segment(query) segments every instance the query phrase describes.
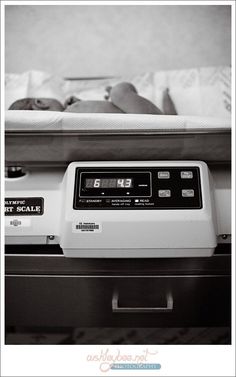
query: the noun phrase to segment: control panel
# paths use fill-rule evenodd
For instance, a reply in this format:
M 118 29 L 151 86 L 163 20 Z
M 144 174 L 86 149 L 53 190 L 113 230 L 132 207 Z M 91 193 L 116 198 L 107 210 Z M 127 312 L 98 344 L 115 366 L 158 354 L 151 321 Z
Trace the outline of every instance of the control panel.
M 108 209 L 137 210 L 144 209 L 174 209 L 201 209 L 202 205 L 201 182 L 199 166 L 182 167 L 180 166 L 166 166 L 164 167 L 151 167 L 139 168 L 135 167 L 109 168 L 83 168 L 77 167 L 75 173 L 75 183 L 73 207 L 75 210 Z
M 68 167 L 63 180 L 63 207 L 61 220 L 60 243 L 64 253 L 67 257 L 138 258 L 209 256 L 213 254 L 216 243 L 216 228 L 214 206 L 214 198 L 212 194 L 211 178 L 207 165 L 200 161 L 127 161 L 113 162 L 100 161 L 96 162 L 72 162 Z

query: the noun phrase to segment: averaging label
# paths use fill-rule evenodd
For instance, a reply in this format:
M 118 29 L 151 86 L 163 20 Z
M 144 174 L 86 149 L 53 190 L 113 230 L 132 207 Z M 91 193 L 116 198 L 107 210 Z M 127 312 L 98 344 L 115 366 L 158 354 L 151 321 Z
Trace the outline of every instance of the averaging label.
M 5 215 L 8 216 L 28 216 L 26 215 L 34 216 L 43 215 L 44 211 L 44 199 L 40 197 L 31 197 L 23 198 L 25 197 L 21 198 L 5 198 Z

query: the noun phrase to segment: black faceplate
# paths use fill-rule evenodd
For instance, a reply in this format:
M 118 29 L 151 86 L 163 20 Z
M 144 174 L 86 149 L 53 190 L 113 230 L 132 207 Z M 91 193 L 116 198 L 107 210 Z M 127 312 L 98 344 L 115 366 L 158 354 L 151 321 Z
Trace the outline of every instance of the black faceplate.
M 124 168 L 76 168 L 74 198 L 74 209 L 132 209 L 198 209 L 202 208 L 202 201 L 200 177 L 200 171 L 198 167 L 180 167 L 176 167 L 134 168 L 136 167 Z M 128 188 L 122 187 L 107 188 L 95 187 L 86 188 L 86 179 L 125 179 L 127 178 L 132 179 L 132 187 Z

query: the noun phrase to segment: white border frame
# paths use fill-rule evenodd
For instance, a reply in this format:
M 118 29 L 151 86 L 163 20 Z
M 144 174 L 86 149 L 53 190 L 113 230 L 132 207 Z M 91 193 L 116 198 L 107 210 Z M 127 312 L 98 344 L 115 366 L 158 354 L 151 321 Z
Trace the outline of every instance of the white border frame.
M 98 362 L 89 362 L 88 354 L 99 354 L 99 350 L 106 350 L 107 346 L 94 346 L 90 345 L 80 346 L 4 346 L 4 313 L 2 309 L 1 314 L 1 367 L 3 376 L 74 376 L 107 375 L 109 374 L 99 371 Z M 150 351 L 158 352 L 154 362 L 159 362 L 163 365 L 161 371 L 145 371 L 145 375 L 176 376 L 235 376 L 235 232 L 232 237 L 232 345 L 226 346 L 153 346 L 148 347 Z M 6 5 L 91 5 L 134 5 L 138 6 L 155 5 L 230 5 L 232 10 L 232 26 L 231 30 L 232 42 L 232 104 L 235 105 L 235 1 L 229 1 L 147 1 L 76 1 L 31 1 L 1 1 L 1 44 L 2 48 L 1 71 L 1 109 L 5 109 L 4 100 L 4 75 L 5 71 L 4 62 L 4 17 Z M 232 209 L 232 229 L 235 230 L 235 107 L 232 107 Z M 3 212 L 4 204 L 3 198 L 4 190 L 3 162 L 4 158 L 4 111 L 1 112 L 1 207 Z M 2 305 L 4 301 L 4 243 L 3 239 L 4 231 L 4 221 L 1 221 L 1 293 Z M 144 346 L 119 346 L 109 346 L 109 353 L 116 353 L 118 348 L 123 353 L 141 353 Z M 112 376 L 122 376 L 127 375 L 132 376 L 143 375 L 143 372 L 130 371 L 110 371 Z

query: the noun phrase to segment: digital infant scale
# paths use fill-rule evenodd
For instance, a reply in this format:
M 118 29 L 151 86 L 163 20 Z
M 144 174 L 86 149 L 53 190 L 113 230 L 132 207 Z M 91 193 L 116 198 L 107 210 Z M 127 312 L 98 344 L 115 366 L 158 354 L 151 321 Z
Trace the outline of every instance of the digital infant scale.
M 100 258 L 142 258 L 211 256 L 219 242 L 230 242 L 230 169 L 228 164 L 230 156 L 230 129 L 224 121 L 183 117 L 107 114 L 73 114 L 45 112 L 13 111 L 6 114 L 6 158 L 7 166 L 5 199 L 6 237 L 6 244 L 13 245 L 59 245 L 65 257 Z M 203 154 L 207 159 L 202 161 Z
M 44 173 L 38 169 L 21 177 L 7 179 L 8 186 L 5 209 L 6 219 L 6 232 L 8 243 L 27 244 L 46 242 L 51 239 L 57 239 L 66 257 L 174 257 L 211 256 L 217 244 L 214 202 L 212 195 L 211 178 L 206 164 L 202 162 L 161 161 L 154 162 L 74 162 L 69 165 L 64 176 L 57 170 Z
M 5 243 L 5 284 L 6 332 L 18 328 L 135 328 L 165 328 L 169 327 L 187 328 L 216 326 L 226 328 L 231 323 L 231 180 L 230 176 L 231 140 L 230 120 L 194 117 L 129 114 L 82 114 L 28 111 L 7 111 L 6 120 Z

